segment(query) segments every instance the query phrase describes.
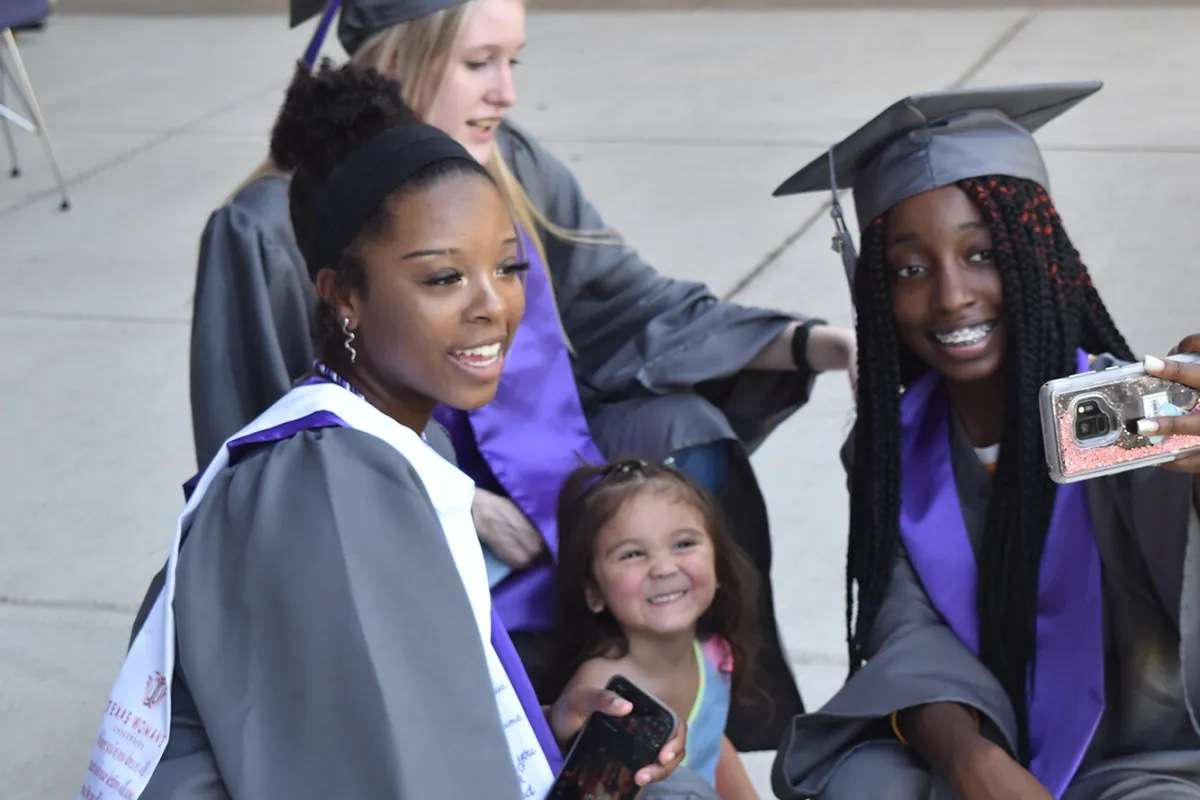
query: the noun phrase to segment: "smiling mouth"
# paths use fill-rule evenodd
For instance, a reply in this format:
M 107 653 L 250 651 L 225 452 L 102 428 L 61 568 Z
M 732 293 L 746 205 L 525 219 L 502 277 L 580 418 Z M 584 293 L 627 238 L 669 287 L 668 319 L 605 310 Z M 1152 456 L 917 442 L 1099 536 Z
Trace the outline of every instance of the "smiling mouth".
M 493 365 L 498 362 L 501 356 L 501 343 L 495 341 L 494 343 L 468 348 L 450 351 L 450 356 L 457 362 L 471 368 L 482 369 Z
M 985 339 L 996 327 L 998 321 L 992 320 L 987 322 L 966 326 L 943 332 L 934 332 L 928 335 L 939 344 L 946 347 L 967 347 L 977 344 Z
M 484 132 L 489 132 L 493 130 L 500 124 L 500 117 L 488 117 L 486 118 L 471 119 L 467 121 L 467 125 Z
M 687 590 L 680 590 L 671 592 L 657 594 L 648 598 L 648 602 L 652 605 L 664 605 L 672 603 L 682 598 L 687 594 Z

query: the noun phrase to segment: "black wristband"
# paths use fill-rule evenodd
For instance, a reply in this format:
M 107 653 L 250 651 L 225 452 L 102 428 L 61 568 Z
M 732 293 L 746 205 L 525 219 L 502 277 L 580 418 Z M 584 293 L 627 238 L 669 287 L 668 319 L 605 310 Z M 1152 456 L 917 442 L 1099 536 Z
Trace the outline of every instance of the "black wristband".
M 826 320 L 814 317 L 802 321 L 795 329 L 791 342 L 791 353 L 794 365 L 798 371 L 806 371 L 817 372 L 810 367 L 806 352 L 810 331 L 814 327 L 828 324 Z

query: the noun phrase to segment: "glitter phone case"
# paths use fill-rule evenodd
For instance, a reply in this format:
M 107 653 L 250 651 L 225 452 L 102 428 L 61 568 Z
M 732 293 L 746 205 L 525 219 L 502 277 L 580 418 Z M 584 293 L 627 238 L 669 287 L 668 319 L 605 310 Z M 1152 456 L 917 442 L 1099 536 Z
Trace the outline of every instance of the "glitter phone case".
M 1140 362 L 1071 376 L 1047 382 L 1040 391 L 1040 410 L 1046 456 L 1050 476 L 1056 483 L 1069 483 L 1170 461 L 1190 452 L 1200 451 L 1200 436 L 1188 435 L 1164 436 L 1145 436 L 1137 434 L 1137 421 L 1143 418 L 1197 414 L 1200 410 L 1200 391 L 1160 378 L 1147 375 Z M 1169 358 L 1200 364 L 1200 356 L 1188 354 Z

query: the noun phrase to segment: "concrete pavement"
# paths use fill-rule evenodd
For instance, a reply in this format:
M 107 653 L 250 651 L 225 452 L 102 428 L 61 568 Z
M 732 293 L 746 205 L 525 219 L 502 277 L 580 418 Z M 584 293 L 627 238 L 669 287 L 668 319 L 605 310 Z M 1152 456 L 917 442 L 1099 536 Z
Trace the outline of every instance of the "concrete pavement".
M 74 210 L 59 214 L 46 161 L 33 138 L 18 134 L 24 177 L 0 182 L 0 345 L 8 360 L 0 378 L 0 479 L 6 506 L 0 539 L 0 794 L 13 800 L 69 796 L 79 782 L 136 603 L 164 555 L 180 502 L 179 483 L 194 471 L 187 398 L 187 339 L 197 240 L 207 215 L 263 157 L 268 128 L 309 28 L 289 32 L 282 16 L 62 16 L 19 41 L 71 185 Z M 806 311 L 848 324 L 848 297 L 819 197 L 772 199 L 769 192 L 783 177 L 896 98 L 925 88 L 1101 77 L 1107 88 L 1042 133 L 1057 203 L 1104 296 L 1136 351 L 1162 352 L 1200 325 L 1199 225 L 1200 129 L 1199 9 L 1132 6 L 1124 9 L 1047 8 L 532 13 L 516 117 L 568 162 L 608 221 L 667 274 L 702 279 L 740 301 Z M 836 450 L 850 423 L 851 396 L 843 379 L 822 378 L 811 405 L 786 424 L 754 457 L 773 518 L 779 616 L 806 699 L 814 707 L 835 691 L 844 674 L 842 611 L 846 502 Z M 770 755 L 748 758 L 765 793 Z

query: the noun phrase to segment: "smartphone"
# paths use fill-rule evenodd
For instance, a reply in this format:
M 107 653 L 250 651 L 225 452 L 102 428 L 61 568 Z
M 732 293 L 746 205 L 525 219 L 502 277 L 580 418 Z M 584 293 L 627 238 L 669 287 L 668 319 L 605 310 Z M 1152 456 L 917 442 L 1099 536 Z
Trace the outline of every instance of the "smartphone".
M 1137 433 L 1137 421 L 1143 418 L 1200 414 L 1200 390 L 1146 374 L 1140 362 L 1075 375 L 1047 382 L 1040 390 L 1039 401 L 1045 453 L 1050 476 L 1057 483 L 1069 483 L 1170 461 L 1189 453 L 1200 451 L 1200 435 L 1144 436 Z M 1190 363 L 1200 363 L 1200 354 L 1180 354 L 1169 358 Z
M 598 712 L 591 715 L 568 753 L 562 770 L 547 796 L 547 800 L 633 800 L 640 790 L 634 780 L 636 771 L 656 761 L 659 753 L 676 728 L 677 716 L 663 703 L 622 676 L 616 674 L 605 687 L 633 703 L 633 711 L 622 717 L 613 717 Z

